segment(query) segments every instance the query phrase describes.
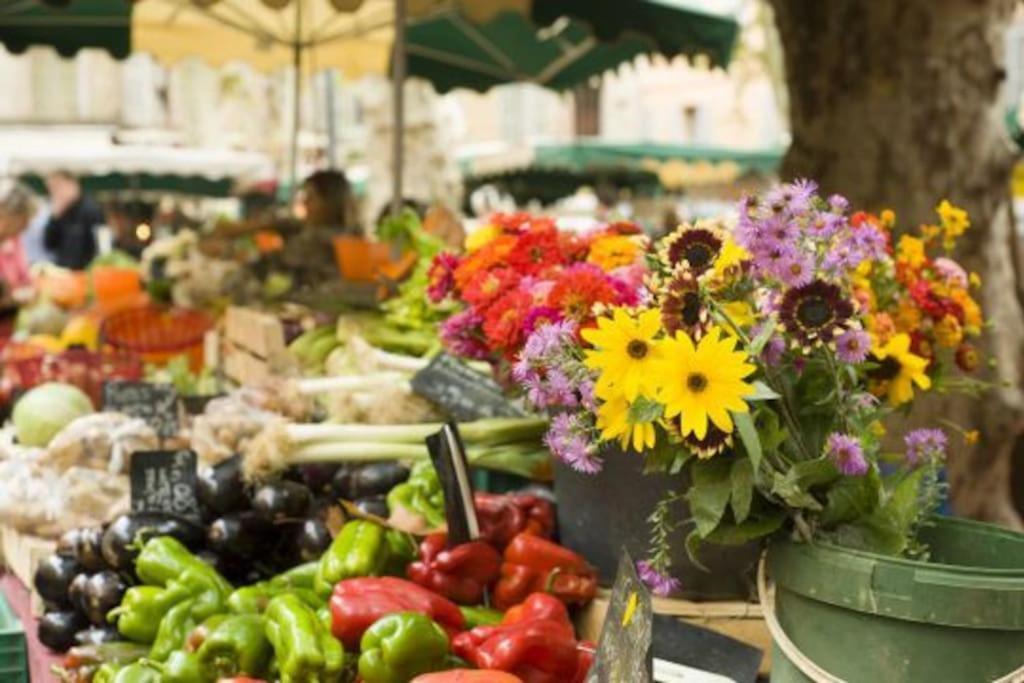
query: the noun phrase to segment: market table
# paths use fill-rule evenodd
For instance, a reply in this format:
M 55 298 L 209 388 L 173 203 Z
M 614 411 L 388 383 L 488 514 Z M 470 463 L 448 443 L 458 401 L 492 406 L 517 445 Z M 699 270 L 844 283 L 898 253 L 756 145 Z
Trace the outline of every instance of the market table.
M 37 619 L 31 613 L 30 591 L 12 573 L 5 573 L 0 576 L 0 591 L 6 599 L 25 630 L 30 672 L 30 680 L 34 682 L 52 681 L 51 666 L 60 662 L 61 656 L 53 654 L 39 642 L 36 632 Z

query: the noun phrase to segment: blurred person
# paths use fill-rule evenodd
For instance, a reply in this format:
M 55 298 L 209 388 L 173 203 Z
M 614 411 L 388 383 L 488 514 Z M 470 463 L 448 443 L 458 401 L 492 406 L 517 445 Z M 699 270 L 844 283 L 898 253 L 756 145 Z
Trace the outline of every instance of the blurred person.
M 25 186 L 13 181 L 5 181 L 0 184 L 0 277 L 3 287 L 0 296 L 0 306 L 5 308 L 28 300 L 31 296 L 32 282 L 24 239 L 32 219 L 37 210 L 35 198 Z
M 44 246 L 53 253 L 55 264 L 70 269 L 81 270 L 87 267 L 97 253 L 96 229 L 105 223 L 103 211 L 93 199 L 83 194 L 78 178 L 66 171 L 57 171 L 47 176 L 46 183 L 51 203 L 51 217 L 45 229 Z
M 321 170 L 313 173 L 303 181 L 301 195 L 302 217 L 306 226 L 316 229 L 329 231 L 336 234 L 362 234 L 356 215 L 356 206 L 351 186 L 343 172 L 336 170 Z

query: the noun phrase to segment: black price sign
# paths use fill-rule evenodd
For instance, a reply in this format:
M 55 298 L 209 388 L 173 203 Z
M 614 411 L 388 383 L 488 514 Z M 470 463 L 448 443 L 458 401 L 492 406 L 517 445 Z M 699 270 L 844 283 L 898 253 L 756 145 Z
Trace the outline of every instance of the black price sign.
M 475 508 L 472 484 L 464 446 L 455 423 L 449 423 L 438 432 L 426 438 L 426 444 L 444 492 L 449 548 L 475 540 L 479 537 L 479 525 Z
M 197 472 L 197 457 L 194 451 L 185 449 L 176 451 L 140 451 L 132 454 L 130 469 L 130 484 L 132 511 L 168 514 L 195 519 L 199 519 L 199 505 L 196 492 Z
M 422 370 L 413 377 L 411 384 L 416 393 L 438 404 L 456 420 L 465 421 L 498 417 L 524 417 L 526 412 L 507 401 L 501 388 L 493 379 L 474 370 L 462 361 L 446 353 L 440 353 Z
M 177 390 L 170 384 L 159 384 L 122 380 L 113 380 L 105 383 L 103 389 L 103 400 L 104 410 L 122 413 L 129 416 L 142 419 L 155 430 L 159 437 L 168 438 L 177 434 L 179 429 L 179 407 Z

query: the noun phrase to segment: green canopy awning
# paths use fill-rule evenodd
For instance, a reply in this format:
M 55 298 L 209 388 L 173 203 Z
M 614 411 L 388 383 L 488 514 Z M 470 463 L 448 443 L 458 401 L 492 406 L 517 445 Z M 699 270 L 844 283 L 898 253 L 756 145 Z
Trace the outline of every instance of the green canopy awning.
M 408 24 L 407 39 L 408 74 L 430 80 L 441 93 L 461 86 L 482 92 L 496 85 L 515 82 L 528 82 L 556 90 L 569 89 L 645 54 L 706 55 L 712 65 L 727 65 L 739 28 L 734 18 L 696 11 L 679 2 L 667 0 L 638 0 L 617 4 L 620 19 L 636 11 L 634 17 L 612 36 L 604 29 L 611 28 L 602 2 L 594 3 L 595 15 L 588 14 L 590 3 L 561 0 L 534 2 L 533 19 L 519 12 L 507 11 L 484 23 L 474 23 L 453 7 Z
M 509 195 L 521 206 L 533 201 L 548 205 L 573 194 L 582 186 L 594 188 L 599 194 L 609 191 L 615 194 L 625 189 L 638 196 L 654 196 L 663 191 L 656 173 L 639 169 L 614 168 L 579 170 L 535 166 L 522 169 L 470 176 L 465 179 L 465 196 L 468 212 L 470 197 L 478 188 L 490 185 Z
M 83 175 L 80 179 L 83 189 L 90 194 L 98 195 L 167 194 L 174 194 L 198 197 L 223 198 L 232 196 L 236 184 L 231 178 L 212 179 L 199 176 L 181 176 L 158 174 L 136 174 L 108 173 L 96 175 Z M 45 183 L 39 175 L 30 174 L 21 176 L 21 180 L 41 194 L 45 194 Z
M 31 46 L 51 46 L 62 56 L 69 57 L 84 48 L 101 48 L 118 58 L 128 57 L 131 49 L 130 31 L 132 4 L 126 0 L 92 0 L 72 2 L 57 6 L 42 3 L 38 0 L 0 0 L 0 41 L 6 49 L 14 53 L 21 53 Z
M 783 154 L 782 149 L 752 150 L 696 145 L 656 143 L 613 143 L 594 140 L 563 144 L 541 144 L 534 147 L 534 163 L 541 166 L 574 168 L 579 169 L 606 166 L 643 167 L 648 161 L 661 162 L 681 161 L 690 163 L 707 162 L 711 164 L 726 163 L 736 164 L 742 171 L 755 171 L 769 173 L 776 170 Z

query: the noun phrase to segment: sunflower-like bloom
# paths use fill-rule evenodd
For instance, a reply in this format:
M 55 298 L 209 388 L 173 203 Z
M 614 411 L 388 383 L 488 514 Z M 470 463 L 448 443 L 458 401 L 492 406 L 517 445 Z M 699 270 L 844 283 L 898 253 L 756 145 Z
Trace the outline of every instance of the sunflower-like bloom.
M 910 351 L 911 339 L 907 333 L 894 334 L 884 345 L 876 345 L 872 350 L 872 355 L 879 361 L 879 367 L 871 373 L 871 379 L 883 388 L 891 405 L 897 406 L 912 400 L 914 395 L 913 386 L 917 385 L 921 390 L 928 390 L 931 386 L 931 379 L 926 372 L 929 362 L 926 358 L 914 354 Z
M 659 386 L 659 401 L 665 405 L 664 413 L 667 418 L 679 417 L 680 432 L 685 437 L 692 434 L 700 441 L 706 437 L 710 423 L 727 434 L 733 432 L 733 422 L 729 412 L 746 412 L 750 409 L 744 399 L 754 393 L 754 387 L 743 380 L 754 372 L 755 368 L 744 351 L 736 349 L 736 338 L 723 336 L 720 328 L 713 326 L 697 345 L 685 334 L 680 332 L 663 343 L 663 358 L 657 364 L 656 375 Z
M 623 449 L 631 449 L 641 454 L 645 450 L 654 447 L 656 440 L 655 423 L 651 421 L 636 421 L 631 414 L 630 403 L 618 395 L 606 400 L 598 407 L 596 426 L 600 431 L 602 440 L 617 440 Z
M 663 241 L 658 257 L 667 268 L 674 269 L 684 265 L 697 276 L 712 268 L 720 254 L 727 237 L 726 231 L 713 222 L 701 221 L 695 225 L 686 223 L 681 225 Z
M 788 290 L 783 296 L 779 311 L 781 324 L 787 333 L 798 346 L 806 348 L 829 343 L 845 329 L 854 312 L 853 303 L 843 295 L 839 287 L 821 280 L 815 280 L 806 285 Z
M 696 278 L 688 268 L 682 267 L 677 269 L 664 288 L 660 304 L 660 312 L 662 324 L 670 336 L 680 330 L 688 333 L 692 338 L 699 339 L 710 325 L 710 314 L 701 297 L 699 285 Z
M 660 342 L 655 339 L 661 327 L 659 312 L 654 309 L 644 310 L 634 317 L 623 307 L 613 309 L 611 317 L 601 317 L 597 319 L 597 327 L 584 330 L 581 337 L 595 348 L 586 352 L 585 363 L 587 367 L 600 373 L 595 390 L 597 395 L 605 400 L 619 394 L 627 401 L 633 401 L 641 394 L 653 399 L 656 386 L 654 366 L 661 357 Z

